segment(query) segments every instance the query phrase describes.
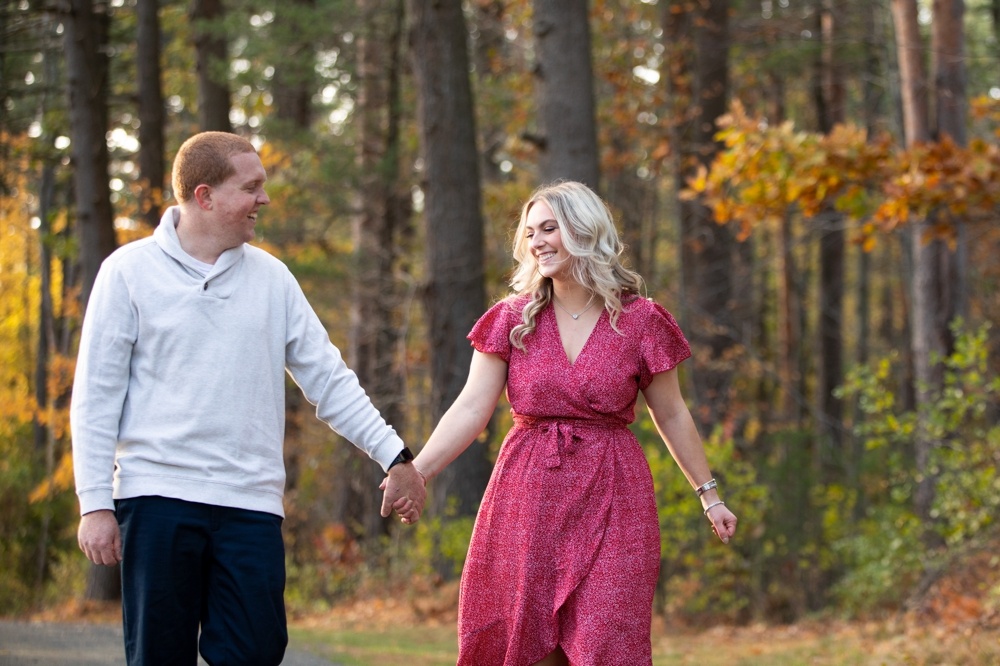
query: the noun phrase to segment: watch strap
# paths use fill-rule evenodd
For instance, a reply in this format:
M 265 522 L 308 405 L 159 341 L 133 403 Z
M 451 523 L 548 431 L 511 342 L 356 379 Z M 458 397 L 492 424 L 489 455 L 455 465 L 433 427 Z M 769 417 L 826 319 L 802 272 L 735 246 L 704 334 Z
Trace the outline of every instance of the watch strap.
M 396 457 L 390 463 L 387 468 L 387 471 L 397 464 L 409 462 L 413 460 L 414 456 L 408 447 L 404 447 Z

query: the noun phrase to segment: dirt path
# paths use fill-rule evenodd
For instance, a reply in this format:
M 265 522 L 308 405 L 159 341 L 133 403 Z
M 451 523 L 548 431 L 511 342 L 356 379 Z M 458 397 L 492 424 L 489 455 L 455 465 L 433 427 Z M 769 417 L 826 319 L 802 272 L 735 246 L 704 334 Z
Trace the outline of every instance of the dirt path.
M 0 666 L 125 666 L 121 626 L 98 624 L 0 621 Z M 333 663 L 309 654 L 289 649 L 282 664 L 286 666 L 335 666 Z M 204 662 L 199 659 L 199 665 L 204 666 Z

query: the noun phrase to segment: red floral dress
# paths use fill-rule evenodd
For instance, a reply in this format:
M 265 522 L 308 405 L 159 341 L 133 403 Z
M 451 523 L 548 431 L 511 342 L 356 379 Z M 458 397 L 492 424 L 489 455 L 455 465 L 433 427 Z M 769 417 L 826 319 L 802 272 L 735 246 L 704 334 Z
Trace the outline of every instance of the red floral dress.
M 468 336 L 477 351 L 497 354 L 508 362 L 507 394 L 515 424 L 505 438 L 477 517 L 463 573 L 459 606 L 459 666 L 525 666 L 540 660 L 560 645 L 573 666 L 651 665 L 651 606 L 659 568 L 660 538 L 651 473 L 642 449 L 627 425 L 634 421 L 637 393 L 647 387 L 656 373 L 668 371 L 690 355 L 690 347 L 671 314 L 645 297 L 628 300 L 614 330 L 605 310 L 573 365 L 565 354 L 551 305 L 538 314 L 536 331 L 525 339 L 525 352 L 510 345 L 509 331 L 520 322 L 526 295 L 501 301 L 482 316 Z

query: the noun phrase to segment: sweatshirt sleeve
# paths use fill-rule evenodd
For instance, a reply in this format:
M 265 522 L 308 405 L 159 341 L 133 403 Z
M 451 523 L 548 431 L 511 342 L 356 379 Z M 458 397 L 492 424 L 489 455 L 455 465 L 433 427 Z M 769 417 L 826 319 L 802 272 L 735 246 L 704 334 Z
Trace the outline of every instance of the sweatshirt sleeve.
M 98 273 L 88 303 L 83 323 L 71 400 L 70 417 L 75 480 L 81 515 L 102 509 L 113 510 L 113 484 L 114 462 L 122 412 L 129 385 L 132 351 L 137 335 L 137 321 L 125 279 L 113 263 L 106 261 Z
M 387 424 L 362 387 L 356 374 L 346 365 L 338 348 L 332 343 L 326 330 L 293 277 L 288 273 L 288 289 L 286 368 L 309 402 L 316 406 L 316 416 L 386 469 L 403 448 L 404 444 L 393 428 Z

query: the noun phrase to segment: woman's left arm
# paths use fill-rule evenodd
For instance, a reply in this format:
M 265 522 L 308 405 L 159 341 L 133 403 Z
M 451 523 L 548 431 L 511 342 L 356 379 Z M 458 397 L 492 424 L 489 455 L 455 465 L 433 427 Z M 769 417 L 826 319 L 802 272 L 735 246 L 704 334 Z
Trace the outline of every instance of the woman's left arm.
M 665 372 L 657 373 L 650 384 L 643 392 L 648 409 L 658 431 L 672 455 L 693 488 L 698 489 L 709 482 L 712 476 L 702 442 L 693 419 L 681 393 L 676 368 Z M 712 487 L 702 493 L 700 499 L 715 532 L 725 544 L 735 533 L 737 518 L 721 501 L 716 488 Z

